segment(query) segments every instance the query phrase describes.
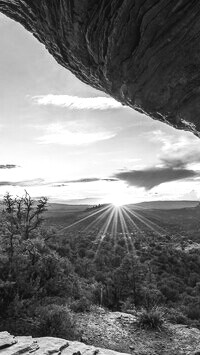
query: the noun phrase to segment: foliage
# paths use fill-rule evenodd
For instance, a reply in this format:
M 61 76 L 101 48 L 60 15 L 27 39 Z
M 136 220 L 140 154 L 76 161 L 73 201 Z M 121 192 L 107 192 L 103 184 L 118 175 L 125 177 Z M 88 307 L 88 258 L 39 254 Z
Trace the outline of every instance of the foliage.
M 187 316 L 185 315 L 184 314 L 181 310 L 173 308 L 169 308 L 167 309 L 166 310 L 166 319 L 170 322 L 174 324 L 189 324 Z
M 200 327 L 200 261 L 199 250 L 193 249 L 187 251 L 183 248 L 177 248 L 171 236 L 158 237 L 153 231 L 146 231 L 142 237 L 136 232 L 132 233 L 132 242 L 117 231 L 113 239 L 108 231 L 98 245 L 97 230 L 78 229 L 77 225 L 71 229 L 60 233 L 59 228 L 50 226 L 45 224 L 45 213 L 48 206 L 46 197 L 35 201 L 26 193 L 23 197 L 14 198 L 8 194 L 4 198 L 4 207 L 1 218 L 0 229 L 0 329 L 7 329 L 16 334 L 56 335 L 66 337 L 73 337 L 76 333 L 76 326 L 73 321 L 73 312 L 87 312 L 94 306 L 106 307 L 110 310 L 130 312 L 136 314 L 140 308 L 139 322 L 140 326 L 155 329 L 160 327 L 163 323 L 163 309 L 165 309 L 165 318 L 174 323 L 183 323 Z M 63 327 L 66 321 L 72 329 L 72 335 L 67 327 Z
M 86 297 L 83 297 L 83 298 L 76 300 L 74 300 L 74 301 L 70 303 L 70 309 L 73 311 L 78 313 L 89 312 L 90 310 L 91 303 L 90 302 Z
M 38 307 L 35 311 L 36 316 L 36 320 L 38 324 L 37 329 L 37 336 L 53 336 L 63 338 L 70 340 L 75 340 L 78 336 L 76 329 L 76 325 L 74 320 L 72 314 L 66 306 L 62 306 L 54 304 L 50 304 L 50 305 Z
M 139 314 L 138 319 L 138 325 L 142 328 L 156 330 L 160 330 L 164 323 L 164 313 L 162 309 L 158 307 L 155 307 L 149 310 L 143 308 Z

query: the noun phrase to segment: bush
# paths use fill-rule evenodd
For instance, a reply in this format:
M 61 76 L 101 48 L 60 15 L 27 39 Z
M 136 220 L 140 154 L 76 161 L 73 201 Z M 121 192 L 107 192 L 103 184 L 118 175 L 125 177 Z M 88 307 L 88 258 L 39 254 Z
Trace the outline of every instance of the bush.
M 77 313 L 89 312 L 90 311 L 91 303 L 86 297 L 82 297 L 81 299 L 73 301 L 72 303 L 71 301 L 70 308 L 71 310 Z
M 172 309 L 167 309 L 166 312 L 166 319 L 170 322 L 174 324 L 188 324 L 188 319 L 186 315 L 184 315 L 182 311 L 177 309 L 171 308 Z
M 133 301 L 131 297 L 129 297 L 123 302 L 121 302 L 121 311 L 127 313 L 136 314 L 136 309 Z
M 192 320 L 200 320 L 200 307 L 197 305 L 189 305 L 186 309 L 186 313 L 188 318 L 190 318 Z
M 78 339 L 78 335 L 76 329 L 75 322 L 71 313 L 67 307 L 53 304 L 46 306 L 41 306 L 36 309 L 36 319 L 38 323 L 37 332 L 37 336 L 51 336 L 64 338 L 70 340 Z
M 138 325 L 142 328 L 147 329 L 160 330 L 163 325 L 164 321 L 164 312 L 161 308 L 157 307 L 155 307 L 150 310 L 144 309 L 143 308 L 139 314 L 138 319 Z

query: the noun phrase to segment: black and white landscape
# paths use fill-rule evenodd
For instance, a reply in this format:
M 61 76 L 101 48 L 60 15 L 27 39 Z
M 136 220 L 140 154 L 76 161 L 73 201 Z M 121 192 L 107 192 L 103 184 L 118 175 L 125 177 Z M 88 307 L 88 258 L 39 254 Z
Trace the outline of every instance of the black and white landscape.
M 200 13 L 198 1 L 155 1 L 99 1 L 39 0 L 0 0 L 0 242 L 0 354 L 10 355 L 29 354 L 96 355 L 124 353 L 138 355 L 199 355 L 200 347 L 200 201 L 199 80 L 199 49 Z

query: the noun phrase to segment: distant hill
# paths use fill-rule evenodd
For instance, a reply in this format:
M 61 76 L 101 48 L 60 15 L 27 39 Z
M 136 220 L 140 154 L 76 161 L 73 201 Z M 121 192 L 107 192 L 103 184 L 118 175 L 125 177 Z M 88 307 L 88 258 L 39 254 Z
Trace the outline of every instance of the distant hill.
M 143 202 L 136 204 L 131 204 L 131 208 L 133 206 L 138 207 L 144 209 L 176 209 L 189 208 L 193 208 L 198 206 L 199 205 L 199 201 L 189 201 L 185 200 L 187 201 L 151 201 Z
M 89 207 L 91 207 L 90 206 L 86 204 L 82 205 L 76 205 L 56 203 L 49 203 L 48 206 L 48 213 L 52 213 L 69 212 L 67 213 L 79 212 L 83 211 Z
M 150 209 L 150 210 L 155 209 L 159 209 L 164 210 L 173 209 L 192 208 L 197 207 L 200 203 L 199 201 L 194 201 L 182 200 L 180 201 L 149 201 L 133 204 L 129 204 L 128 206 L 132 208 Z M 67 213 L 71 213 L 82 212 L 88 209 L 92 209 L 93 205 L 85 204 L 80 204 L 74 205 L 70 204 L 58 203 L 49 203 L 48 215 L 50 214 L 54 214 Z
M 192 236 L 192 239 L 196 241 L 199 240 L 200 230 L 200 206 L 198 201 L 150 201 L 136 204 L 130 204 L 126 206 L 130 212 L 132 211 L 132 217 L 142 229 L 146 229 L 148 226 L 141 222 L 134 216 L 134 212 L 140 216 L 139 218 L 146 218 L 151 223 L 153 223 L 171 233 L 171 234 L 177 232 L 182 234 L 183 233 Z M 74 228 L 78 230 L 86 227 L 101 215 L 101 210 L 98 206 L 86 205 L 71 205 L 55 203 L 51 203 L 47 212 L 46 211 L 47 224 L 57 226 L 61 228 L 75 224 Z M 80 225 L 78 221 L 82 221 Z M 105 207 L 106 205 L 101 206 Z

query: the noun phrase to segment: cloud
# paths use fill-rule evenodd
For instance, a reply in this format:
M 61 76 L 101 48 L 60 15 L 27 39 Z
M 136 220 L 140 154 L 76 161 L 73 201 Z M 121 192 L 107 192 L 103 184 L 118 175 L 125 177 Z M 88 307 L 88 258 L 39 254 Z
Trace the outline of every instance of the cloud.
M 85 97 L 87 98 L 82 97 L 66 95 L 53 95 L 49 94 L 49 95 L 34 96 L 33 99 L 34 102 L 40 105 L 51 105 L 61 107 L 65 107 L 71 110 L 99 110 L 118 109 L 124 107 L 119 102 L 112 98 L 104 97 Z
M 98 178 L 81 178 L 83 179 L 71 180 L 66 181 L 66 183 L 87 183 L 94 182 L 102 180 Z
M 0 181 L 0 186 L 15 186 L 17 185 L 13 185 L 15 184 L 7 181 Z
M 159 162 L 155 167 L 151 167 L 137 170 L 129 170 L 120 172 L 115 174 L 114 176 L 119 179 L 126 182 L 131 186 L 144 187 L 147 191 L 163 183 L 191 178 L 195 178 L 200 176 L 200 172 L 196 170 L 191 167 L 194 163 L 200 163 L 200 148 L 196 144 L 196 142 L 193 138 L 188 140 L 188 138 L 182 137 L 180 139 L 174 140 L 174 137 L 169 137 L 160 131 L 156 131 L 154 134 L 153 139 L 162 143 L 161 150 L 159 157 Z
M 96 132 L 92 131 L 88 132 L 83 130 L 83 127 L 71 127 L 66 124 L 55 123 L 50 125 L 46 127 L 44 135 L 36 139 L 39 144 L 51 144 L 68 145 L 75 146 L 86 145 L 91 144 L 96 142 L 110 139 L 116 136 L 116 133 L 110 132 Z
M 117 181 L 117 179 L 115 178 L 83 178 L 79 179 L 73 180 L 68 180 L 57 183 L 51 186 L 56 187 L 65 187 L 70 185 L 68 184 L 81 183 L 88 183 L 104 181 L 110 182 Z
M 44 184 L 44 180 L 39 178 L 37 179 L 35 179 L 23 181 L 14 182 L 10 181 L 0 181 L 0 186 L 13 186 L 26 187 L 43 185 Z
M 0 169 L 12 169 L 20 167 L 19 166 L 12 164 L 7 164 L 5 165 L 0 165 Z
M 187 169 L 185 168 L 181 168 L 177 169 L 172 167 L 149 167 L 151 168 L 140 170 L 132 170 L 120 172 L 115 174 L 114 176 L 119 179 L 127 183 L 131 186 L 143 187 L 147 190 L 149 190 L 156 186 L 157 186 L 163 183 L 195 177 L 200 176 L 196 171 Z
M 200 163 L 200 154 L 197 153 L 199 152 L 191 152 L 193 151 L 189 152 L 183 153 L 177 156 L 161 156 L 160 159 L 161 164 L 162 164 L 168 167 L 179 168 L 183 168 L 191 164 L 198 163 Z
M 87 205 L 100 203 L 100 198 L 98 197 L 92 197 L 84 198 L 76 199 L 78 198 L 64 200 L 59 198 L 60 197 L 56 197 L 51 199 L 51 201 L 54 203 L 60 203 L 67 202 L 68 205 L 76 205 L 74 206 L 81 205 Z
M 192 135 L 184 133 L 180 136 L 177 136 L 177 131 L 175 136 L 173 135 L 167 135 L 166 133 L 159 130 L 151 132 L 151 136 L 149 136 L 150 141 L 161 143 L 159 159 L 161 164 L 168 166 L 179 167 L 184 167 L 196 163 L 200 163 L 200 148 L 199 139 Z
M 97 178 L 93 177 L 95 178 L 84 178 L 73 180 L 62 181 L 63 184 L 68 183 L 88 183 L 102 181 L 108 181 L 108 182 L 112 181 L 116 181 L 118 179 L 112 178 Z
M 163 183 L 200 177 L 200 167 L 197 166 L 200 161 L 200 149 L 199 140 L 195 137 L 188 135 L 178 136 L 168 135 L 160 130 L 156 130 L 147 137 L 152 141 L 157 143 L 161 143 L 160 152 L 158 159 L 158 164 L 155 166 L 134 170 L 127 170 L 116 173 L 114 176 L 131 186 L 142 187 L 149 190 Z M 194 164 L 197 164 L 196 168 Z

